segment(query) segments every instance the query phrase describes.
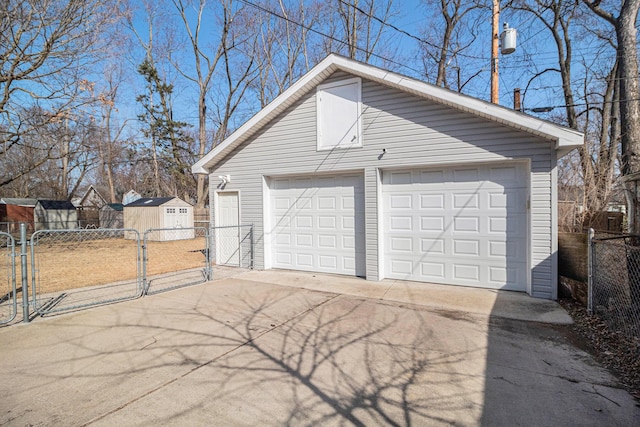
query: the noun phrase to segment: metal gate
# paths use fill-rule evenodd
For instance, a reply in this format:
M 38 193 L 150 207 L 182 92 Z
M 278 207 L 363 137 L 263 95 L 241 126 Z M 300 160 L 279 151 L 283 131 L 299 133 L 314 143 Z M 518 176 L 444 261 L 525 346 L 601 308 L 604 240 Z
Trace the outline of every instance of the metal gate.
M 253 224 L 242 225 L 224 226 L 212 227 L 210 231 L 211 237 L 212 276 L 211 280 L 216 280 L 229 278 L 248 270 L 253 269 L 254 263 L 254 249 Z
M 0 298 L 0 324 L 5 324 L 14 320 L 17 314 L 16 280 L 15 241 L 11 235 L 0 231 L 0 284 L 2 287 Z
M 207 229 L 203 227 L 195 227 L 193 228 L 168 228 L 150 229 L 145 231 L 143 241 L 143 284 L 144 294 L 153 294 L 179 288 L 207 282 L 211 277 L 211 266 L 210 235 Z
M 76 229 L 74 230 L 41 230 L 34 233 L 31 238 L 31 266 L 33 309 L 41 315 L 105 304 L 136 298 L 142 295 L 140 235 L 135 229 Z
M 230 277 L 254 267 L 253 225 L 206 228 L 205 227 L 149 229 L 142 236 L 135 229 L 88 229 L 38 230 L 27 239 L 26 224 L 21 224 L 18 251 L 14 238 L 9 234 L 0 231 L 0 287 L 4 288 L 0 294 L 0 325 L 12 322 L 16 317 L 19 303 L 17 293 L 22 292 L 23 323 L 30 322 L 30 308 L 38 315 L 42 315 L 85 308 L 133 299 L 145 295 Z

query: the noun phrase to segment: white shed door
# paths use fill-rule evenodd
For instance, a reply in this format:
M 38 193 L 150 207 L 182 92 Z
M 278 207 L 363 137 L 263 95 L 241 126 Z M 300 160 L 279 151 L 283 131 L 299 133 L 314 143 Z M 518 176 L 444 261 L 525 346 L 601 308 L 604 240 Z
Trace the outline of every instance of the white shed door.
M 528 274 L 527 251 L 527 207 L 528 189 L 525 166 L 508 164 L 497 166 L 480 165 L 451 168 L 384 172 L 383 178 L 384 277 L 427 282 L 526 291 Z
M 277 268 L 365 276 L 364 200 L 363 181 L 362 175 L 350 175 L 285 178 L 272 178 L 270 183 L 272 243 L 272 267 Z
M 183 207 L 164 207 L 164 228 L 178 229 L 176 230 L 164 230 L 164 240 L 175 240 L 190 239 L 194 237 L 194 231 L 191 224 L 189 208 Z M 179 230 L 185 228 L 187 230 Z

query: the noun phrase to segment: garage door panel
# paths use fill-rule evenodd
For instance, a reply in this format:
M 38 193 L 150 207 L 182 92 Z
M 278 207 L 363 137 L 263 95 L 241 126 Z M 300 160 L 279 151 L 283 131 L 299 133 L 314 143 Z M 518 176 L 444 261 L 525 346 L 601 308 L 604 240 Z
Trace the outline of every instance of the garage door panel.
M 480 281 L 480 271 L 481 267 L 477 265 L 463 264 L 453 264 L 453 278 L 458 280 L 478 282 Z
M 356 215 L 364 216 L 364 202 L 363 179 L 361 175 L 349 174 L 348 175 L 300 177 L 270 180 L 272 207 L 272 217 L 274 222 L 272 244 L 275 255 L 273 259 L 273 267 L 332 273 L 356 275 L 364 275 L 364 218 L 356 220 Z
M 480 256 L 480 244 L 479 240 L 467 240 L 455 239 L 453 246 L 453 255 L 478 256 Z
M 296 210 L 301 211 L 308 210 L 312 210 L 312 205 L 311 200 L 313 200 L 309 197 L 303 197 L 301 196 L 295 200 L 295 206 Z
M 446 241 L 442 238 L 420 238 L 420 253 L 439 254 L 445 254 Z
M 422 279 L 422 281 L 439 281 L 445 278 L 446 263 L 442 262 L 420 262 L 420 276 Z
M 318 238 L 318 247 L 322 248 L 337 249 L 338 249 L 337 242 L 338 237 L 335 235 L 319 235 Z
M 293 265 L 292 262 L 292 256 L 291 252 L 286 252 L 276 251 L 275 254 L 275 261 L 280 264 L 283 265 L 289 265 L 289 266 Z
M 313 235 L 310 234 L 298 233 L 296 235 L 296 246 L 299 247 L 312 247 L 313 245 Z
M 527 274 L 527 216 L 526 203 L 528 191 L 526 168 L 520 165 L 491 166 L 480 165 L 471 167 L 393 172 L 384 172 L 382 177 L 383 187 L 383 225 L 385 236 L 383 240 L 386 277 L 449 284 L 456 284 L 494 288 L 526 290 Z
M 458 183 L 470 183 L 474 184 L 478 182 L 481 178 L 480 176 L 480 172 L 478 168 L 463 168 L 459 169 L 453 169 L 452 177 L 452 181 Z
M 440 232 L 445 230 L 445 218 L 441 216 L 421 216 L 419 223 L 420 224 L 419 229 L 420 231 L 431 232 Z
M 326 197 L 319 196 L 317 199 L 317 208 L 320 210 L 335 210 L 336 208 L 336 201 L 335 197 L 331 196 L 324 196 Z
M 417 182 L 428 184 L 430 183 L 439 184 L 443 183 L 445 180 L 444 170 L 434 170 L 432 171 L 425 171 L 419 172 Z
M 309 268 L 313 267 L 313 261 L 314 257 L 312 253 L 298 252 L 295 253 L 296 264 L 300 266 L 309 267 Z

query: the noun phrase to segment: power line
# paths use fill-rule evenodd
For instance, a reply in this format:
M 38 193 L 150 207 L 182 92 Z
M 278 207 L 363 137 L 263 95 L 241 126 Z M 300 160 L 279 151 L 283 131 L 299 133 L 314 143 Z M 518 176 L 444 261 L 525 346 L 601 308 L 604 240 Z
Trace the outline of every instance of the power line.
M 273 16 L 291 23 L 307 30 L 320 36 L 342 44 L 346 46 L 350 46 L 348 42 L 322 32 L 302 23 L 296 21 L 271 10 L 267 9 L 248 0 L 238 0 L 243 3 Z M 363 52 L 369 56 L 375 57 L 384 61 L 410 70 L 422 76 L 423 72 L 407 65 L 391 59 L 369 51 L 356 45 L 354 48 L 359 51 Z
M 616 103 L 629 102 L 640 101 L 640 97 L 635 99 L 623 100 L 608 101 L 596 102 L 591 102 L 577 103 L 566 105 L 557 105 L 541 107 L 523 108 L 523 111 L 529 111 L 541 113 L 545 112 L 549 112 L 555 109 L 560 108 L 578 107 L 582 106 L 595 105 L 611 104 Z
M 440 46 L 426 40 L 398 27 L 393 24 L 389 23 L 382 19 L 364 10 L 357 6 L 343 0 L 337 0 L 341 3 L 345 5 L 353 8 L 368 17 L 384 25 L 421 43 L 436 49 L 442 50 L 444 46 Z M 459 52 L 449 51 L 448 53 L 451 55 L 457 55 L 471 59 L 481 60 L 485 61 L 485 60 L 489 62 L 490 58 L 480 57 L 473 56 Z

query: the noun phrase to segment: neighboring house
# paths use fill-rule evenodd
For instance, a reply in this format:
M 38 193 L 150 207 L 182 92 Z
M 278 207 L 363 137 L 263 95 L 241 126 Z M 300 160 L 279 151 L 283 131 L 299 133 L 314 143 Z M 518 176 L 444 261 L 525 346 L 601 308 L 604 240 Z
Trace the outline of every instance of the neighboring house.
M 97 191 L 93 185 L 91 185 L 85 193 L 82 198 L 74 202 L 78 212 L 78 218 L 81 227 L 85 228 L 90 227 L 100 227 L 100 209 L 108 203 L 104 197 Z
M 27 229 L 28 233 L 32 233 L 34 230 L 34 209 L 37 202 L 37 199 L 19 198 L 0 198 L 0 231 L 15 234 L 20 233 L 19 225 L 22 221 L 27 224 Z
M 147 239 L 158 241 L 189 239 L 194 237 L 194 231 L 193 206 L 177 197 L 159 197 L 155 198 L 141 198 L 131 203 L 124 205 L 124 228 L 137 230 L 142 240 L 146 231 L 152 229 L 157 231 L 148 234 Z M 125 232 L 125 239 L 137 239 L 138 235 L 133 232 Z
M 125 205 L 133 202 L 141 198 L 142 196 L 134 190 L 132 189 L 123 195 L 123 199 L 122 203 Z
M 78 218 L 76 208 L 70 201 L 50 200 L 38 200 L 34 208 L 35 230 L 75 229 L 78 225 Z
M 124 228 L 124 220 L 123 203 L 111 203 L 113 204 L 108 204 L 102 207 L 99 212 L 99 224 L 100 228 L 107 229 L 120 229 Z
M 255 266 L 260 269 L 278 268 L 362 276 L 370 280 L 393 279 L 522 291 L 541 298 L 557 299 L 557 159 L 582 144 L 583 134 L 550 122 L 340 56 L 331 54 L 194 165 L 193 172 L 209 174 L 213 226 L 254 223 L 255 229 Z

